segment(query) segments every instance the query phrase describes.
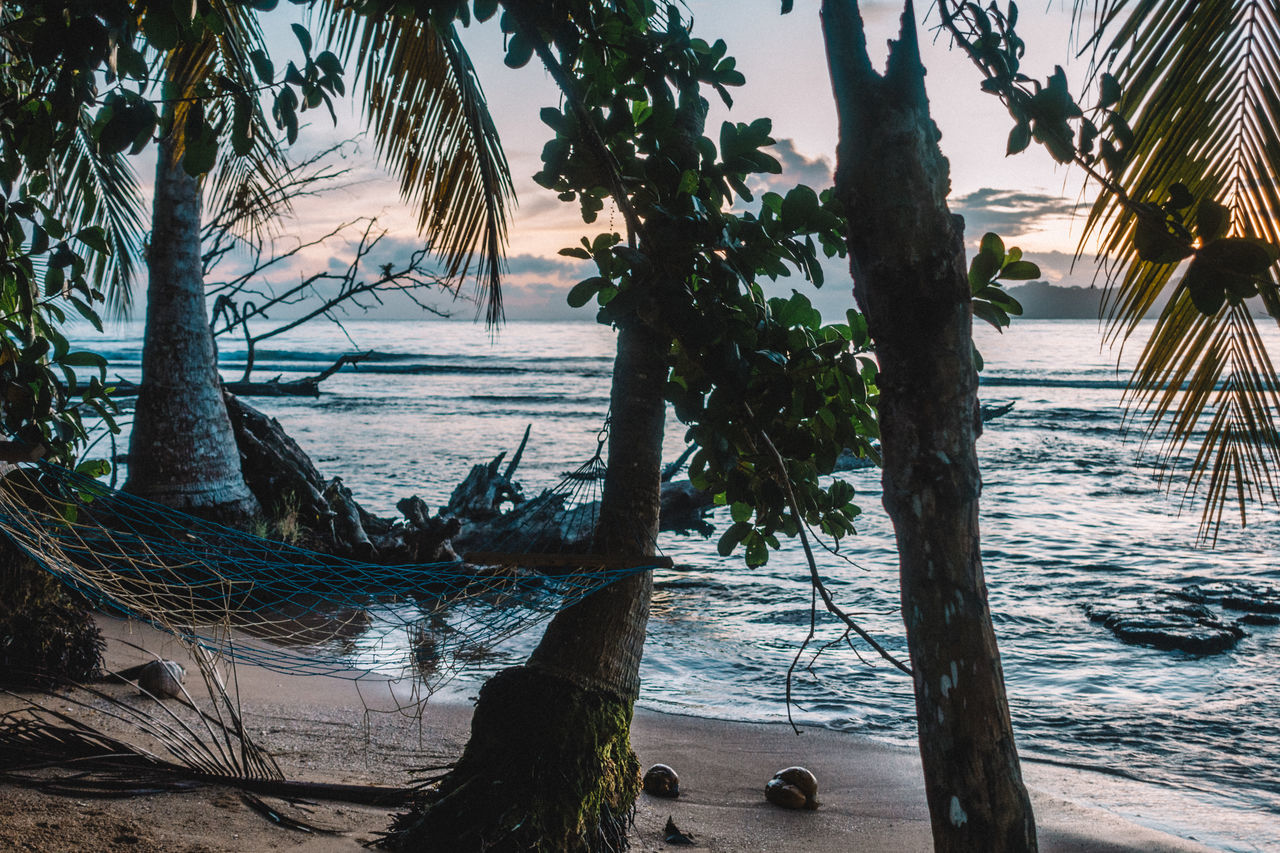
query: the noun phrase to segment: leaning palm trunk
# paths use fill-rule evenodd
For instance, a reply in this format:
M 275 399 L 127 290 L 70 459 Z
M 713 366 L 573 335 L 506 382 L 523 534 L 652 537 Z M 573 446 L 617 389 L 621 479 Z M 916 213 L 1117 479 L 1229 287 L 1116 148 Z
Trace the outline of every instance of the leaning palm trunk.
M 149 279 L 141 384 L 130 442 L 128 490 L 145 498 L 216 520 L 237 523 L 257 513 L 259 506 L 244 482 L 237 447 L 222 395 L 207 314 L 202 272 L 200 233 L 201 197 L 199 183 L 185 172 L 170 137 L 159 144 L 151 240 L 148 253 Z
M 884 501 L 896 533 L 900 560 L 901 597 L 914 677 L 920 749 L 936 851 L 1022 853 L 1036 850 L 1034 819 L 1020 772 L 984 580 L 979 538 L 978 503 L 981 486 L 975 443 L 981 429 L 971 337 L 971 304 L 964 257 L 963 222 L 947 210 L 948 165 L 937 145 L 938 133 L 928 111 L 911 2 L 906 3 L 901 40 L 893 45 L 884 77 L 872 70 L 856 0 L 824 0 L 823 25 L 840 123 L 836 187 L 852 224 L 849 240 L 856 298 L 868 321 L 879 365 Z

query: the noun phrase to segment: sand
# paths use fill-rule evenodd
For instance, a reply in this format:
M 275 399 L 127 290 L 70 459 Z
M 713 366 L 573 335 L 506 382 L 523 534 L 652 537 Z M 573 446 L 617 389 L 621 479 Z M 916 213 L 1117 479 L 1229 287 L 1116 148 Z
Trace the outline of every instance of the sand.
M 918 757 L 912 751 L 822 729 L 804 729 L 798 737 L 787 725 L 719 721 L 639 710 L 633 728 L 633 744 L 643 766 L 658 762 L 673 766 L 681 776 L 681 796 L 675 801 L 640 796 L 631 845 L 637 851 L 707 850 L 728 853 L 767 851 L 902 853 L 932 849 Z M 278 827 L 250 809 L 233 789 L 203 785 L 188 791 L 117 799 L 68 797 L 0 784 L 0 851 L 156 851 L 188 853 L 292 850 L 323 853 L 358 850 L 388 824 L 388 809 L 319 802 L 306 813 L 269 801 L 318 826 L 339 830 L 335 835 L 314 835 Z M 285 676 L 250 667 L 239 667 L 238 680 L 245 719 L 292 779 L 390 785 L 406 785 L 414 768 L 443 765 L 458 754 L 468 735 L 471 708 L 463 703 L 428 702 L 421 716 L 394 712 L 400 702 L 391 689 L 334 678 Z M 1060 789 L 1063 770 L 1024 765 L 1036 812 L 1042 851 L 1152 852 L 1208 850 L 1199 844 L 1138 825 L 1106 811 L 1075 804 L 1036 786 L 1042 775 L 1048 789 Z M 807 766 L 818 776 L 822 806 L 817 811 L 789 812 L 764 802 L 763 785 L 778 769 L 795 764 Z M 148 630 L 104 619 L 104 634 L 127 638 L 167 657 L 179 656 L 177 644 Z M 108 666 L 115 670 L 147 659 L 138 651 L 113 641 L 108 648 Z M 662 830 L 669 817 L 698 843 L 693 848 L 665 845 Z M 124 686 L 110 689 L 131 701 L 150 702 Z M 0 695 L 0 713 L 15 706 L 15 700 Z M 111 722 L 93 713 L 91 722 L 109 729 Z

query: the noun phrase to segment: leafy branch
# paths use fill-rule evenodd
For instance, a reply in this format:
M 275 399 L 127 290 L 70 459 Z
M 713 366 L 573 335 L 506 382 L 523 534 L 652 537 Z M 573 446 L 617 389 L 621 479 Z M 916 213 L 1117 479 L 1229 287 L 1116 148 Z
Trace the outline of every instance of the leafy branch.
M 1042 85 L 1019 70 L 1026 46 L 1016 33 L 1017 7 L 939 0 L 941 24 L 984 75 L 982 89 L 1001 98 L 1014 120 L 1006 153 L 1018 154 L 1036 140 L 1060 163 L 1075 164 L 1102 187 L 1080 245 L 1104 226 L 1098 254 L 1116 259 L 1107 272 L 1113 338 L 1128 338 L 1180 268 L 1182 272 L 1130 379 L 1126 399 L 1131 411 L 1145 414 L 1144 442 L 1163 431 L 1158 468 L 1167 482 L 1175 460 L 1198 434 L 1200 444 L 1185 489 L 1190 497 L 1208 477 L 1201 536 L 1216 535 L 1225 501 L 1235 499 L 1243 525 L 1247 502 L 1280 497 L 1273 470 L 1280 470 L 1280 425 L 1276 421 L 1276 390 L 1280 383 L 1245 302 L 1257 296 L 1269 315 L 1280 321 L 1280 292 L 1274 278 L 1280 247 L 1270 211 L 1275 177 L 1267 171 L 1240 181 L 1241 161 L 1275 148 L 1270 118 L 1250 122 L 1250 101 L 1260 101 L 1255 111 L 1270 115 L 1258 78 L 1274 70 L 1261 55 L 1264 27 L 1275 33 L 1275 15 L 1251 3 L 1238 23 L 1233 3 L 1215 3 L 1163 9 L 1161 15 L 1177 17 L 1178 36 L 1168 41 L 1161 26 L 1145 24 L 1152 5 L 1140 4 L 1125 21 L 1119 1 L 1098 9 L 1099 31 L 1089 41 L 1099 51 L 1104 44 L 1100 25 L 1120 26 L 1107 55 L 1128 54 L 1116 75 L 1095 70 L 1099 92 L 1096 106 L 1086 113 L 1071 96 L 1061 67 Z M 1204 97 L 1206 90 L 1225 91 L 1231 61 L 1245 64 L 1235 79 L 1241 105 L 1231 115 L 1236 132 L 1219 131 L 1214 104 L 1225 99 Z M 1178 114 L 1172 132 L 1170 106 L 1195 103 Z M 1230 205 L 1216 200 L 1219 191 L 1234 186 Z

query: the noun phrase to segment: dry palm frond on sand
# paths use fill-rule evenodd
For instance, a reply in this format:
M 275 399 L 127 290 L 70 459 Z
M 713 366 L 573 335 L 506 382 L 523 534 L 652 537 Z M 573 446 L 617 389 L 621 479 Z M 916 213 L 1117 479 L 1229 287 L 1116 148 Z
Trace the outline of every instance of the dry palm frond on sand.
M 321 783 L 286 779 L 275 759 L 252 738 L 210 655 L 197 647 L 192 654 L 210 697 L 209 710 L 200 708 L 183 686 L 174 708 L 142 689 L 139 703 L 87 685 L 75 685 L 73 690 L 55 697 L 44 700 L 10 693 L 25 705 L 0 717 L 0 781 L 38 787 L 47 792 L 77 796 L 120 797 L 186 790 L 205 784 L 222 784 L 242 790 L 250 807 L 281 826 L 306 831 L 324 831 L 281 813 L 250 794 L 290 798 L 311 798 L 390 806 L 403 804 L 411 795 L 409 788 Z M 111 735 L 84 719 L 91 714 L 102 714 L 124 725 L 127 736 Z M 132 742 L 134 736 L 147 746 Z

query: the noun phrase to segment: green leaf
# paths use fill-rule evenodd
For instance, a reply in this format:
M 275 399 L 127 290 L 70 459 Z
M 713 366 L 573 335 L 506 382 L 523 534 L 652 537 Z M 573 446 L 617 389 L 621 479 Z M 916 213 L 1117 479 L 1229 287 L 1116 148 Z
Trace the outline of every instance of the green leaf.
M 730 513 L 732 520 L 736 523 L 742 523 L 749 522 L 754 512 L 754 508 L 749 504 L 742 502 L 734 502 L 730 507 Z
M 1100 96 L 1099 107 L 1104 108 L 1108 108 L 1116 104 L 1120 101 L 1122 92 L 1120 85 L 1114 76 L 1105 72 L 1101 74 L 1100 91 Z
M 292 23 L 291 28 L 297 39 L 305 55 L 310 58 L 312 46 L 312 39 L 310 34 L 306 28 L 297 23 Z
M 249 96 L 242 96 L 233 97 L 233 117 L 231 139 L 233 152 L 238 156 L 246 156 L 253 150 L 253 103 Z
M 1196 207 L 1196 232 L 1202 243 L 1206 244 L 1226 234 L 1230 224 L 1230 212 L 1227 207 L 1212 200 L 1206 198 Z
M 1151 218 L 1158 217 L 1163 220 L 1163 212 L 1157 209 L 1155 213 L 1139 217 L 1136 222 L 1133 237 L 1134 246 L 1140 258 L 1148 263 L 1163 264 L 1175 263 L 1191 255 L 1193 250 L 1190 246 L 1175 238 L 1161 222 L 1154 222 Z M 1149 211 L 1154 206 L 1144 205 Z
M 96 459 L 98 460 L 86 460 L 79 463 L 75 468 L 75 472 L 83 476 L 94 478 L 105 476 L 111 472 L 111 465 L 105 460 Z
M 112 249 L 106 239 L 105 230 L 100 226 L 88 226 L 77 232 L 73 237 L 84 243 L 96 252 L 105 255 L 112 255 Z
M 980 244 L 980 251 L 989 253 L 994 256 L 998 267 L 1003 266 L 1006 258 L 1006 250 L 1002 239 L 995 232 L 988 232 L 983 235 Z
M 722 535 L 717 543 L 717 552 L 724 557 L 729 556 L 740 542 L 752 531 L 752 527 L 749 523 L 739 522 L 731 525 Z
M 101 319 L 97 313 L 90 305 L 78 298 L 71 296 L 70 301 L 78 313 L 86 320 L 91 323 L 98 332 L 103 332 L 103 325 Z
M 1168 197 L 1167 206 L 1172 209 L 1180 211 L 1191 207 L 1195 202 L 1195 198 L 1187 187 L 1179 182 L 1171 184 L 1168 190 Z
M 210 131 L 202 133 L 197 137 L 193 138 L 189 136 L 186 140 L 182 165 L 187 174 L 196 177 L 206 173 L 212 169 L 216 160 L 218 146 L 216 133 Z
M 987 251 L 981 251 L 974 256 L 971 263 L 969 273 L 969 280 L 971 292 L 975 294 L 987 285 L 1000 268 L 1000 262 L 995 255 Z
M 1034 263 L 1026 261 L 1014 261 L 1005 265 L 1000 271 L 996 278 L 1010 280 L 1030 280 L 1038 278 L 1041 274 L 1040 268 Z
M 1183 279 L 1182 284 L 1187 290 L 1192 302 L 1201 313 L 1207 316 L 1214 316 L 1224 304 L 1226 293 L 1220 275 L 1215 275 L 1215 271 L 1210 263 L 1205 262 L 1203 258 L 1198 257 L 1189 264 L 1186 274 Z
M 61 242 L 56 247 L 50 256 L 48 263 L 50 268 L 58 269 L 72 265 L 76 258 L 75 254 L 66 242 Z
M 1010 324 L 1009 317 L 1004 311 L 985 301 L 975 299 L 972 303 L 974 317 L 986 322 L 995 328 L 1001 330 Z
M 1209 266 L 1234 274 L 1249 276 L 1259 276 L 1266 272 L 1273 262 L 1272 256 L 1265 247 L 1258 242 L 1247 238 L 1224 238 L 1213 241 L 1202 248 L 1197 254 L 1197 260 L 1202 260 Z
M 1011 131 L 1009 135 L 1006 150 L 1006 156 L 1011 156 L 1019 153 L 1025 150 L 1029 145 L 1032 139 L 1032 134 L 1030 124 L 1026 122 L 1019 122 Z
M 781 205 L 780 216 L 783 226 L 792 230 L 799 230 L 820 210 L 820 203 L 815 191 L 807 186 L 800 185 L 787 192 Z
M 609 283 L 606 279 L 599 277 L 592 277 L 579 282 L 573 286 L 567 295 L 567 303 L 574 308 L 579 308 L 587 304 L 605 286 Z
M 504 64 L 511 68 L 520 68 L 527 64 L 532 58 L 535 48 L 534 44 L 520 33 L 514 33 L 509 40 L 507 52 L 504 58 Z
M 261 83 L 268 84 L 274 83 L 274 65 L 263 49 L 259 48 L 254 50 L 250 54 L 250 58 L 256 74 Z

